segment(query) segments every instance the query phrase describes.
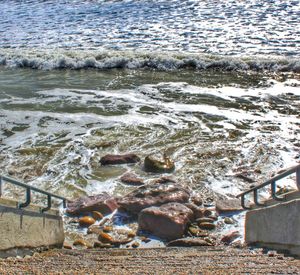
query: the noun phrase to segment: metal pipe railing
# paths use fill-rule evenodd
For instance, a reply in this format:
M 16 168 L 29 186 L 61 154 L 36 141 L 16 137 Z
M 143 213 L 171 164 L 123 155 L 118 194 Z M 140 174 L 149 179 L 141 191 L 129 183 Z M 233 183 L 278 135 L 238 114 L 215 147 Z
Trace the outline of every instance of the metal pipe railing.
M 245 203 L 245 195 L 246 195 L 253 192 L 254 202 L 256 205 L 260 206 L 264 206 L 264 204 L 260 203 L 258 199 L 258 190 L 268 185 L 271 185 L 271 190 L 272 198 L 276 200 L 281 201 L 285 199 L 276 195 L 276 181 L 277 181 L 294 173 L 296 173 L 296 183 L 298 187 L 299 191 L 300 189 L 300 165 L 297 165 L 287 170 L 276 176 L 275 176 L 261 184 L 254 187 L 236 196 L 237 198 L 241 197 L 241 206 L 245 209 L 250 209 L 252 208 L 246 206 Z
M 47 207 L 41 209 L 41 212 L 45 212 L 51 209 L 52 203 L 52 198 L 60 199 L 63 203 L 63 207 L 66 208 L 66 198 L 56 195 L 27 184 L 18 181 L 14 179 L 10 178 L 6 176 L 0 176 L 0 197 L 2 196 L 2 192 L 3 184 L 4 181 L 20 187 L 22 187 L 26 189 L 26 201 L 22 203 L 18 202 L 18 208 L 24 208 L 31 204 L 31 192 L 33 191 L 47 196 Z

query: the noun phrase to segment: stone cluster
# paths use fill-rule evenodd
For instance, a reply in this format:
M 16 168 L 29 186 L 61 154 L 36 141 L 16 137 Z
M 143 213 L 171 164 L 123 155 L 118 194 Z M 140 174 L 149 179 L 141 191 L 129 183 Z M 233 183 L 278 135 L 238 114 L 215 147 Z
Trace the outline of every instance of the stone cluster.
M 149 235 L 153 235 L 165 241 L 167 246 L 210 246 L 215 245 L 218 241 L 228 245 L 239 236 L 238 232 L 232 232 L 218 239 L 213 233 L 220 224 L 216 208 L 208 208 L 203 206 L 201 196 L 192 194 L 192 192 L 174 180 L 167 177 L 162 177 L 149 184 L 144 184 L 143 180 L 138 178 L 135 174 L 130 174 L 126 173 L 121 177 L 121 181 L 133 185 L 137 185 L 136 189 L 121 198 L 115 198 L 107 193 L 103 193 L 93 196 L 85 196 L 68 203 L 66 213 L 70 216 L 79 218 L 70 219 L 69 223 L 78 223 L 78 227 L 87 228 L 87 236 L 74 240 L 73 244 L 66 243 L 64 248 L 81 247 L 97 247 L 102 248 L 123 246 L 136 248 L 142 243 L 150 242 Z M 114 165 L 128 163 L 134 163 L 141 160 L 139 157 L 133 154 L 125 155 L 110 155 L 104 156 L 101 160 L 101 165 Z M 114 228 L 114 222 L 113 217 L 104 217 L 116 210 L 125 213 L 132 219 L 130 230 L 122 230 Z M 164 172 L 175 167 L 174 163 L 168 158 L 165 155 L 163 159 L 154 164 L 152 172 Z M 146 157 L 147 171 L 151 170 L 150 160 L 155 162 L 156 158 L 152 157 Z M 226 208 L 226 202 L 222 201 L 218 206 L 218 211 L 222 213 L 222 209 Z M 234 221 L 227 217 L 223 220 L 222 224 L 229 224 Z M 164 160 L 166 162 L 165 167 L 167 170 L 162 169 Z M 233 208 L 231 203 L 229 209 Z

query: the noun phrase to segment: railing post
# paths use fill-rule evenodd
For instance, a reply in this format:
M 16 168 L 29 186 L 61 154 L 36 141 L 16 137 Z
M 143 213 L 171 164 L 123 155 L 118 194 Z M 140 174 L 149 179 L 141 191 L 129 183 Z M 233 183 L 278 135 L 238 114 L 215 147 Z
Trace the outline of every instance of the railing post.
M 271 184 L 271 190 L 272 198 L 276 200 L 280 201 L 284 200 L 284 198 L 278 197 L 276 194 L 276 183 L 274 180 Z
M 299 165 L 296 169 L 296 182 L 299 192 L 300 190 L 300 167 Z
M 252 209 L 250 207 L 246 207 L 245 202 L 245 197 L 244 193 L 241 197 L 241 204 L 242 208 L 247 210 Z
M 20 203 L 18 204 L 18 208 L 24 208 L 28 206 L 30 204 L 31 200 L 31 189 L 32 188 L 28 187 L 26 189 L 26 201 L 24 203 Z
M 41 212 L 45 212 L 51 209 L 52 204 L 51 199 L 51 195 L 47 195 L 47 207 L 42 209 Z
M 257 206 L 264 206 L 264 204 L 259 203 L 258 198 L 258 190 L 256 189 L 254 190 L 253 191 L 254 197 L 254 201 Z

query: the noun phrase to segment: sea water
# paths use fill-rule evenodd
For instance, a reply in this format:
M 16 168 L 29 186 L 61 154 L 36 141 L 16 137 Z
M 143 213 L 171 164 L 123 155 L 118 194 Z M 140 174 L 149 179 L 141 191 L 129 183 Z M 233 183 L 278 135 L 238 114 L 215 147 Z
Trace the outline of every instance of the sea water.
M 99 163 L 101 156 L 110 153 L 120 154 L 130 152 L 138 154 L 142 159 L 150 153 L 164 152 L 175 161 L 176 169 L 172 175 L 183 185 L 196 191 L 209 200 L 222 196 L 232 198 L 252 185 L 266 180 L 279 170 L 296 164 L 300 158 L 300 1 L 262 0 L 242 1 L 227 0 L 213 1 L 131 1 L 127 0 L 113 1 L 4 1 L 0 1 L 0 172 L 69 198 L 106 192 L 122 195 L 133 189 L 120 183 L 119 176 L 128 171 L 133 171 L 147 183 L 159 176 L 143 172 L 142 165 L 130 166 L 102 167 Z M 22 198 L 22 193 L 13 187 L 6 187 L 5 194 Z M 281 183 L 295 189 L 293 177 Z

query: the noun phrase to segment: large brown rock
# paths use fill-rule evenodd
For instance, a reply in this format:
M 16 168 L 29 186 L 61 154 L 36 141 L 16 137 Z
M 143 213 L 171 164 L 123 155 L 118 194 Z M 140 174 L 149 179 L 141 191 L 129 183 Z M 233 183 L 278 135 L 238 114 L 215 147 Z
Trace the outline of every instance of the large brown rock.
M 193 218 L 193 212 L 187 207 L 182 204 L 178 203 L 170 203 L 159 206 L 161 207 L 150 207 L 145 209 L 141 211 L 138 218 L 139 230 L 143 230 L 151 233 L 156 236 L 166 240 L 172 240 L 183 237 L 187 225 Z
M 125 210 L 134 214 L 138 214 L 142 210 L 149 207 L 154 206 L 159 206 L 166 203 L 173 202 L 184 203 L 188 201 L 190 194 L 188 190 L 177 184 L 167 183 L 169 184 L 159 184 L 145 185 L 138 188 L 124 197 L 118 200 L 118 204 Z
M 112 196 L 105 192 L 94 196 L 87 196 L 81 197 L 74 201 L 69 202 L 68 201 L 66 213 L 72 215 L 82 215 L 87 214 L 93 211 L 97 211 L 105 215 L 110 213 L 119 207 L 118 206 L 116 200 Z
M 132 163 L 136 163 L 140 161 L 140 158 L 135 154 L 129 153 L 131 154 L 117 155 L 110 154 L 103 156 L 100 160 L 101 165 L 108 165 L 123 164 Z

